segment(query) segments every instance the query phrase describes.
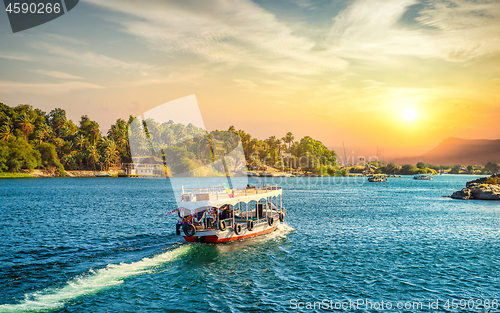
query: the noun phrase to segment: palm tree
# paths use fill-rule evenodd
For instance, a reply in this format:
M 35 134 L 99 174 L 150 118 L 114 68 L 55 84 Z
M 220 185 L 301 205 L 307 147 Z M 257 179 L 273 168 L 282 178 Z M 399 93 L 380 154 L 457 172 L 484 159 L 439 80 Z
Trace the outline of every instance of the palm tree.
M 14 134 L 13 133 L 11 127 L 10 127 L 6 124 L 5 124 L 0 127 L 0 140 L 7 141 L 8 141 L 9 137 Z
M 128 155 L 129 147 L 128 148 L 129 145 L 128 132 L 126 128 L 119 128 L 116 133 L 114 139 L 116 143 L 120 148 L 122 155 Z
M 80 166 L 82 162 L 85 158 L 86 157 L 84 153 L 82 152 L 77 152 L 75 156 L 75 160 L 77 161 L 79 166 Z
M 70 136 L 74 134 L 73 133 L 71 129 L 66 125 L 65 125 L 60 128 L 60 137 L 65 138 Z
M 58 155 L 61 155 L 62 151 L 62 147 L 64 146 L 65 142 L 62 138 L 56 138 L 53 140 L 53 144 L 57 147 L 56 148 L 58 151 Z
M 284 138 L 282 138 L 283 141 L 288 144 L 288 150 L 290 150 L 291 146 L 293 143 L 295 138 L 293 134 L 290 132 L 288 132 Z
M 268 145 L 272 159 L 272 163 L 273 165 L 277 157 L 281 152 L 281 140 L 276 138 L 275 136 L 272 136 L 265 140 L 265 143 Z
M 174 135 L 171 129 L 165 129 L 161 134 L 163 142 L 167 144 L 168 146 L 172 145 L 172 144 L 174 140 Z
M 35 132 L 35 138 L 38 139 L 39 142 L 37 143 L 40 145 L 45 136 L 44 135 L 43 131 L 41 131 L 40 129 Z
M 101 140 L 100 145 L 101 150 L 102 149 L 103 153 L 103 157 L 105 168 L 108 169 L 110 165 L 115 163 L 116 162 L 119 155 L 119 154 L 116 143 L 113 139 L 105 137 Z
M 82 152 L 86 145 L 86 139 L 84 135 L 82 134 L 76 136 L 75 141 L 76 147 L 79 148 L 80 152 Z
M 86 153 L 87 161 L 87 165 L 92 164 L 92 165 L 95 171 L 95 165 L 98 163 L 99 159 L 99 153 L 95 145 L 91 145 L 87 148 Z
M 52 128 L 46 124 L 42 124 L 38 131 L 43 135 L 42 140 L 46 140 L 51 134 L 52 132 Z
M 58 134 L 59 134 L 59 130 L 65 125 L 67 121 L 66 114 L 65 110 L 58 108 L 56 108 L 49 112 L 47 121 L 50 126 L 52 126 L 53 130 Z
M 89 124 L 89 135 L 91 144 L 97 144 L 95 143 L 99 140 L 101 135 L 99 129 L 99 125 L 98 123 L 94 121 L 90 121 Z
M 18 117 L 17 122 L 18 126 L 25 136 L 26 139 L 33 130 L 34 129 L 33 120 L 26 112 L 22 112 Z
M 237 133 L 238 134 L 241 141 L 244 153 L 247 160 L 249 159 L 251 153 L 254 152 L 254 149 L 251 143 L 252 141 L 252 139 L 250 134 L 246 134 L 244 131 L 240 130 L 238 130 Z
M 6 124 L 10 128 L 12 129 L 14 125 L 14 124 L 11 118 L 4 113 L 5 112 L 0 112 L 0 122 L 1 120 L 2 124 Z

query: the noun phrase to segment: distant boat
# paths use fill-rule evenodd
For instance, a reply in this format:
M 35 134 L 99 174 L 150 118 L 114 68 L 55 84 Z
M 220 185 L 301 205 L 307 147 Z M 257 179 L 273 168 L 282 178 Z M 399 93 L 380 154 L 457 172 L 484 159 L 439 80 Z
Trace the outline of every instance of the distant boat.
M 383 177 L 373 176 L 375 177 L 370 177 L 368 178 L 368 182 L 385 182 L 387 181 L 387 177 Z
M 432 174 L 415 174 L 413 178 L 416 180 L 432 180 L 433 178 Z
M 247 177 L 256 177 L 260 176 L 258 174 L 254 172 L 249 171 L 246 173 Z
M 108 174 L 104 174 L 100 175 L 96 174 L 95 177 L 110 177 L 112 176 Z

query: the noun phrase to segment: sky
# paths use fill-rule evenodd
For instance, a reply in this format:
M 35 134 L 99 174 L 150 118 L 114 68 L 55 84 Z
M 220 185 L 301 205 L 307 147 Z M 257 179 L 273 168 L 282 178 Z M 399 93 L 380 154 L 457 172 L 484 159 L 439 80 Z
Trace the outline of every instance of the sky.
M 119 118 L 127 119 L 129 115 L 138 116 L 164 103 L 195 94 L 207 130 L 226 129 L 232 125 L 260 139 L 274 135 L 280 138 L 291 130 L 297 140 L 309 135 L 341 154 L 344 142 L 348 154 L 375 155 L 378 149 L 384 151 L 384 159 L 423 154 L 448 137 L 472 139 L 500 139 L 500 0 L 428 0 L 305 0 L 271 1 L 216 0 L 204 1 L 178 0 L 172 1 L 82 0 L 73 10 L 50 22 L 22 32 L 12 33 L 5 10 L 0 12 L 0 102 L 9 105 L 28 104 L 47 111 L 60 106 L 76 123 L 84 113 L 98 122 L 104 132 Z

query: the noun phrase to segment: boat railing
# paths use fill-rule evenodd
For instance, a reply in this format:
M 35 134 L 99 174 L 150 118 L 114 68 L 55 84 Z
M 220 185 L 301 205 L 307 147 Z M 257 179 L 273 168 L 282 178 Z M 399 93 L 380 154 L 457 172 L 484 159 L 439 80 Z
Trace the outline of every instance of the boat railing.
M 263 194 L 268 192 L 277 190 L 281 190 L 283 188 L 276 186 L 262 186 L 264 187 L 251 186 L 240 188 L 229 189 L 230 193 L 228 194 L 227 190 L 223 187 L 219 186 L 203 188 L 185 188 L 182 185 L 182 190 L 181 201 L 187 202 L 194 201 L 201 201 L 218 200 L 225 199 L 233 197 L 238 197 L 251 195 L 258 194 Z

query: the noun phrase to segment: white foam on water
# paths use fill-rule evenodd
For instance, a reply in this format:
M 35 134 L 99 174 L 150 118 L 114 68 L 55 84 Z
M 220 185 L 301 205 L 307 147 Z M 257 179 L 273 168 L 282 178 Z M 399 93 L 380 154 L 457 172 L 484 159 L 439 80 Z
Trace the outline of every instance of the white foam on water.
M 285 223 L 280 223 L 275 232 L 269 234 L 270 237 L 275 238 L 282 238 L 286 236 L 293 231 L 294 231 L 294 228 L 289 225 Z
M 284 238 L 289 234 L 294 231 L 294 228 L 289 225 L 285 223 L 280 223 L 275 231 L 261 236 L 256 236 L 255 239 L 257 241 L 265 241 L 277 239 Z
M 61 308 L 69 301 L 82 296 L 96 293 L 106 288 L 122 284 L 126 278 L 151 272 L 155 267 L 174 260 L 179 257 L 187 253 L 191 249 L 192 245 L 184 245 L 164 253 L 150 258 L 145 258 L 137 262 L 131 263 L 110 264 L 106 267 L 95 271 L 91 270 L 89 275 L 80 276 L 68 281 L 65 286 L 58 288 L 49 288 L 33 293 L 25 295 L 25 300 L 18 304 L 8 304 L 0 305 L 0 312 L 18 312 L 49 311 Z

